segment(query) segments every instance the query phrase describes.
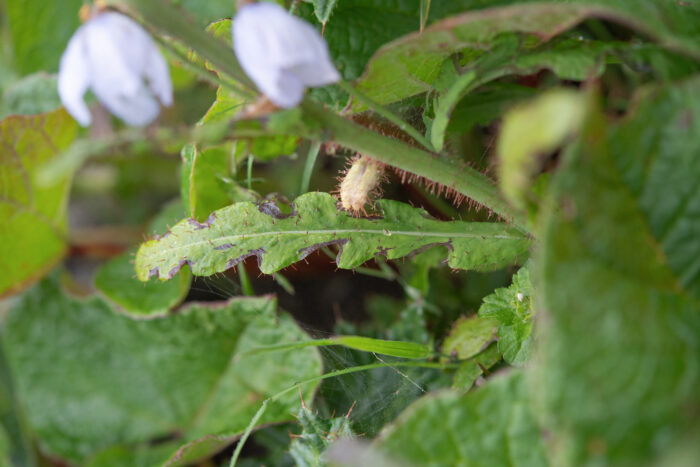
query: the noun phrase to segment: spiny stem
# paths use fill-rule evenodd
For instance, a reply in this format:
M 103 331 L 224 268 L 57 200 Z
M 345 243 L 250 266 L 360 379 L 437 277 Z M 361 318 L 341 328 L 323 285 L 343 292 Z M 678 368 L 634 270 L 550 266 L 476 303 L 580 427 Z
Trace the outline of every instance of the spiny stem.
M 424 151 L 398 140 L 386 137 L 340 116 L 316 103 L 307 100 L 302 103 L 305 114 L 317 120 L 322 130 L 314 137 L 331 141 L 384 163 L 441 184 L 462 194 L 482 205 L 505 220 L 512 223 L 522 232 L 528 232 L 526 217 L 520 213 L 515 211 L 502 199 L 495 183 L 480 172 L 467 166 L 460 167 L 447 161 L 436 154 Z
M 385 118 L 394 124 L 405 133 L 410 136 L 429 151 L 433 151 L 432 145 L 419 131 L 392 112 L 379 104 L 375 102 L 356 88 L 343 80 L 336 84 L 353 98 L 365 105 L 377 114 Z

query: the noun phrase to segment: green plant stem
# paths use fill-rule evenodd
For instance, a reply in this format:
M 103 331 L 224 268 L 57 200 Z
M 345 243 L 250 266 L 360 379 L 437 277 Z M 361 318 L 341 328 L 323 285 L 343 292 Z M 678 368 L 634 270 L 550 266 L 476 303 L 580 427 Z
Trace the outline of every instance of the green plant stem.
M 252 154 L 251 153 L 248 157 L 247 162 L 247 188 L 248 190 L 252 190 L 252 173 L 254 158 Z
M 348 93 L 351 97 L 364 104 L 374 112 L 393 123 L 406 134 L 410 136 L 428 150 L 433 151 L 432 145 L 419 131 L 392 112 L 375 102 L 356 88 L 343 80 L 336 84 L 342 89 Z
M 314 166 L 320 151 L 321 143 L 316 141 L 312 141 L 307 156 L 303 172 L 300 190 L 300 194 L 303 194 L 307 192 L 309 188 L 311 176 L 312 176 Z
M 447 161 L 437 155 L 411 146 L 401 141 L 378 134 L 340 116 L 316 103 L 306 100 L 302 105 L 306 115 L 318 121 L 319 125 L 323 130 L 316 134 L 316 138 L 333 141 L 340 145 L 392 166 L 420 176 L 454 190 L 473 200 L 512 224 L 522 231 L 527 233 L 527 224 L 525 216 L 515 211 L 502 199 L 494 182 L 483 174 L 465 165 L 461 167 Z
M 239 262 L 237 266 L 237 270 L 241 287 L 244 295 L 247 296 L 254 296 L 255 294 L 251 283 L 243 262 Z
M 243 434 L 239 440 L 230 462 L 229 466 L 234 467 L 245 443 L 265 411 L 269 403 L 273 402 L 289 392 L 300 388 L 304 385 L 330 378 L 358 372 L 381 368 L 414 367 L 443 369 L 450 368 L 458 368 L 461 364 L 445 363 L 419 362 L 408 362 L 377 363 L 351 367 L 310 378 L 295 384 L 271 396 L 263 401 L 261 406 L 251 420 Z

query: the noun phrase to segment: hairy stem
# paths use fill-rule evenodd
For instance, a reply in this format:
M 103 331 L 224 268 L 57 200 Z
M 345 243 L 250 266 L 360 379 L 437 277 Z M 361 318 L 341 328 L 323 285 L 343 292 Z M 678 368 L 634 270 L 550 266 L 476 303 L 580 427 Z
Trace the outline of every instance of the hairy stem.
M 384 163 L 441 184 L 462 194 L 482 205 L 507 221 L 512 223 L 522 231 L 527 232 L 527 225 L 525 217 L 515 211 L 502 199 L 494 182 L 483 174 L 467 166 L 460 167 L 443 159 L 438 155 L 413 147 L 401 141 L 384 136 L 341 117 L 320 105 L 307 100 L 302 104 L 306 115 L 318 121 L 322 130 L 316 137 L 329 140 Z

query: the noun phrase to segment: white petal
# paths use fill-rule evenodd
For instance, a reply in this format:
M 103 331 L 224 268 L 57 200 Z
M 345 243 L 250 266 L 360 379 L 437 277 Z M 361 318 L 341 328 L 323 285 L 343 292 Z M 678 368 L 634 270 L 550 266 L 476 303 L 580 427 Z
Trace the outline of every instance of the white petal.
M 150 54 L 150 59 L 145 68 L 145 76 L 147 77 L 149 86 L 152 91 L 160 100 L 166 106 L 170 106 L 173 102 L 173 88 L 168 66 L 166 61 L 156 46 L 153 43 Z
M 160 111 L 160 105 L 145 84 L 142 84 L 136 92 L 131 94 L 127 94 L 121 93 L 116 90 L 112 92 L 107 92 L 95 90 L 97 97 L 109 111 L 129 125 L 134 126 L 143 126 L 152 122 L 158 115 Z
M 116 44 L 120 45 L 119 50 L 124 62 L 134 75 L 146 78 L 152 91 L 157 95 L 164 105 L 172 105 L 172 84 L 167 63 L 149 34 L 137 23 L 126 16 L 112 12 L 102 13 L 105 22 Z
M 314 87 L 323 86 L 334 83 L 340 80 L 341 76 L 329 60 L 327 62 L 307 63 L 297 65 L 291 68 L 291 71 L 299 77 L 305 86 Z
M 275 76 L 274 85 L 267 90 L 260 89 L 276 106 L 283 108 L 292 108 L 299 104 L 303 98 L 305 87 L 301 80 L 294 74 L 286 71 L 282 71 Z
M 304 21 L 289 14 L 286 10 L 275 4 L 265 2 L 246 5 L 240 9 L 233 22 L 232 31 L 234 50 L 243 69 L 261 90 L 274 101 L 279 99 L 281 82 L 278 78 L 285 72 L 285 76 L 296 75 L 302 85 L 311 86 L 325 85 L 341 79 L 330 60 L 326 43 L 315 28 Z M 297 89 L 298 83 L 293 83 L 287 87 Z M 297 100 L 290 97 L 287 101 Z
M 90 20 L 83 26 L 86 31 L 86 41 L 88 53 L 88 59 L 91 69 L 93 91 L 97 94 L 110 94 L 116 90 L 125 95 L 134 95 L 142 85 L 142 79 L 137 64 L 133 63 L 132 53 L 138 58 L 140 48 L 138 43 L 132 43 L 130 39 L 125 38 L 120 28 L 124 23 L 118 20 L 122 15 L 114 13 L 103 13 Z
M 60 60 L 58 79 L 58 89 L 59 97 L 69 113 L 83 126 L 88 126 L 91 122 L 91 115 L 87 106 L 84 101 L 83 97 L 89 86 L 90 82 L 90 73 L 84 41 L 84 28 L 79 28 L 72 37 Z

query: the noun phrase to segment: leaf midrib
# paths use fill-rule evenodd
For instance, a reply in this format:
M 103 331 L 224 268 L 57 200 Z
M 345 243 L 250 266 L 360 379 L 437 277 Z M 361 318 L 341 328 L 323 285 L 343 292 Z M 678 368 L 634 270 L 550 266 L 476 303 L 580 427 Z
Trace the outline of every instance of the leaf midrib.
M 377 235 L 388 237 L 396 235 L 401 236 L 425 238 L 423 237 L 446 238 L 463 238 L 519 240 L 525 239 L 525 237 L 517 235 L 497 234 L 483 234 L 452 232 L 447 233 L 431 231 L 426 232 L 418 231 L 393 231 L 386 229 L 332 229 L 330 230 L 285 230 L 233 235 L 228 235 L 220 237 L 190 242 L 176 246 L 163 246 L 163 252 L 170 253 L 181 250 L 215 242 L 220 242 L 222 244 L 239 239 L 244 240 L 251 238 L 255 238 L 271 236 L 290 235 L 304 236 L 313 235 L 331 235 L 336 236 L 339 234 L 366 234 Z M 156 240 L 157 243 L 163 240 Z

